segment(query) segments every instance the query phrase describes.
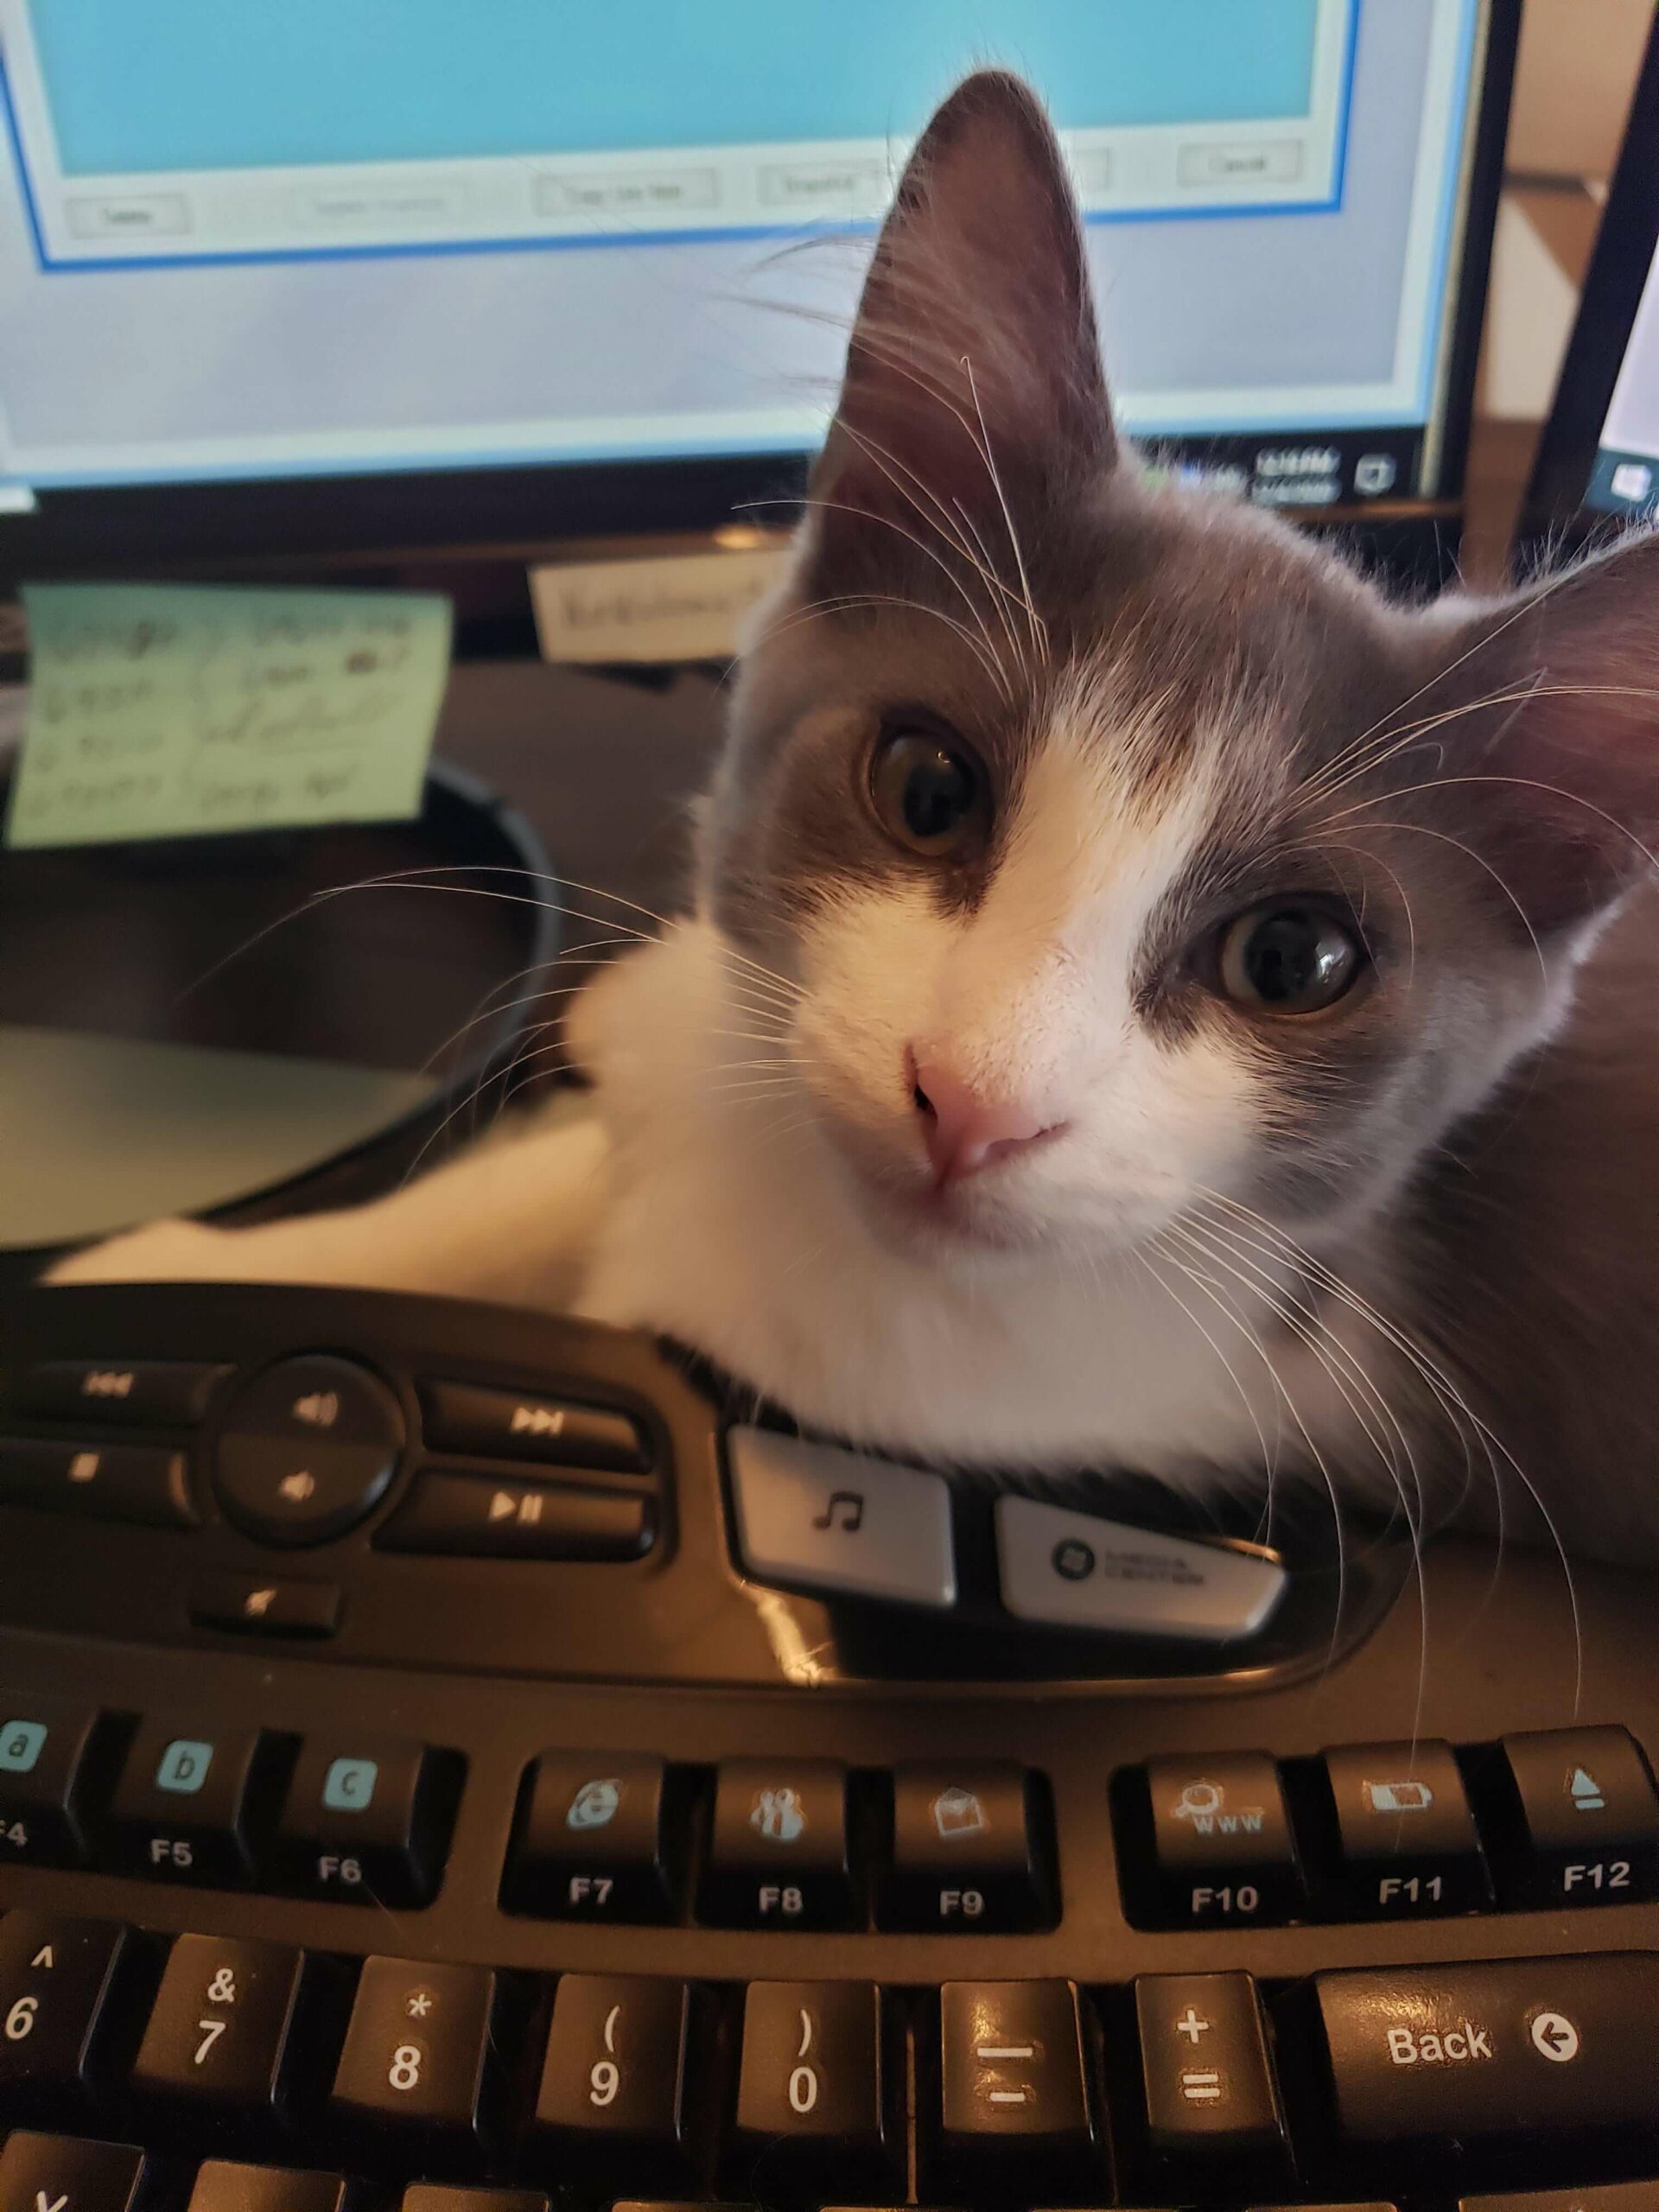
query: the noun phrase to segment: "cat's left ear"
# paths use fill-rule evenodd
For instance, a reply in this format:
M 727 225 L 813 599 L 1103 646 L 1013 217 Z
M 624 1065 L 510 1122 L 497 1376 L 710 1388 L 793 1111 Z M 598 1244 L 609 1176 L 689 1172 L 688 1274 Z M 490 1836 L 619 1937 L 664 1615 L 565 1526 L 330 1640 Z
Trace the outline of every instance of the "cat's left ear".
M 890 566 L 902 553 L 891 528 L 926 529 L 925 515 L 965 510 L 988 545 L 1005 499 L 1023 523 L 1068 480 L 1109 467 L 1116 450 L 1080 224 L 1061 151 L 1036 95 L 1013 76 L 986 71 L 966 79 L 937 112 L 916 147 L 875 249 L 850 341 L 841 402 L 810 487 L 821 507 L 812 526 L 822 550 L 859 544 Z
M 1427 783 L 1419 788 L 1457 815 L 1456 831 L 1473 844 L 1541 935 L 1590 922 L 1652 867 L 1659 844 L 1659 531 L 1635 537 L 1447 629 L 1438 649 L 1442 671 L 1408 709 L 1424 730 L 1410 751 Z

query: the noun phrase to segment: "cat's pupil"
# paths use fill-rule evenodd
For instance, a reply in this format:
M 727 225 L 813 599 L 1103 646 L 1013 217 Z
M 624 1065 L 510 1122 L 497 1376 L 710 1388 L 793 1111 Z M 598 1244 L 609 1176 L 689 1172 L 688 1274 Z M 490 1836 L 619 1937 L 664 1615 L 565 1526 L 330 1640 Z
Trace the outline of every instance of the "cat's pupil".
M 1309 908 L 1285 907 L 1270 913 L 1254 925 L 1243 950 L 1243 968 L 1253 994 L 1266 1006 L 1282 1008 L 1318 1003 L 1335 995 L 1353 965 L 1354 950 L 1347 933 L 1328 917 Z
M 944 747 L 932 747 L 914 761 L 904 783 L 903 804 L 906 826 L 918 841 L 931 842 L 948 836 L 969 810 L 974 797 L 974 779 L 965 762 Z
M 931 730 L 901 727 L 885 731 L 879 739 L 871 762 L 870 793 L 877 817 L 889 834 L 901 845 L 930 859 L 959 855 L 986 830 L 988 813 L 988 791 L 984 772 L 970 748 Z

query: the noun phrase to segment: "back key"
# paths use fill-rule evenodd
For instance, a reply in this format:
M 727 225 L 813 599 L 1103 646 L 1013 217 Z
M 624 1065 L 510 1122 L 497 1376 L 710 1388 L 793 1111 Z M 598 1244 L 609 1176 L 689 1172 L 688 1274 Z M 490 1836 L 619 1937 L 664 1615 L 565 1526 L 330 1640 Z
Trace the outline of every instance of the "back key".
M 1659 1956 L 1630 1953 L 1395 1970 L 1326 1973 L 1314 1984 L 1330 2056 L 1338 2136 L 1348 2146 L 1376 2146 L 1544 2133 L 1593 2133 L 1651 2124 L 1654 2112 L 1650 2024 L 1659 2009 Z

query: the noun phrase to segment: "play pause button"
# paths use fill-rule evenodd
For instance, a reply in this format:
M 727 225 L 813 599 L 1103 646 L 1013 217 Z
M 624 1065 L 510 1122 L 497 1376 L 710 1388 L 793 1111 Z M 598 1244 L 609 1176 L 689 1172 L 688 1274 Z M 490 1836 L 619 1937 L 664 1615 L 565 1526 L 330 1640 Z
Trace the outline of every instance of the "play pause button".
M 633 1490 L 608 1490 L 433 1471 L 422 1475 L 404 1503 L 376 1540 L 385 1548 L 443 1554 L 550 1559 L 625 1560 L 647 1551 L 655 1535 L 654 1502 Z

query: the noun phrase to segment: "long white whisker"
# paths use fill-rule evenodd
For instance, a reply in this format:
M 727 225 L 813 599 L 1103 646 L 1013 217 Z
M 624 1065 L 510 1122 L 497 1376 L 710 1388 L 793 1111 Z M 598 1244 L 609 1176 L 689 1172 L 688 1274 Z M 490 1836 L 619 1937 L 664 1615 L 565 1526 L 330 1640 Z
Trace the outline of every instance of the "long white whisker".
M 1277 1395 L 1294 1425 L 1323 1483 L 1330 1504 L 1337 1554 L 1337 1600 L 1327 1666 L 1333 1661 L 1346 1608 L 1349 1567 L 1347 1534 L 1336 1483 L 1287 1383 L 1272 1361 L 1259 1337 L 1250 1332 Z M 1184 1275 L 1226 1317 L 1236 1323 L 1240 1316 L 1224 1299 L 1214 1283 L 1188 1262 L 1176 1262 Z M 1177 1224 L 1166 1224 L 1165 1235 Z
M 1260 1214 L 1220 1192 L 1207 1191 L 1205 1197 L 1242 1215 L 1297 1258 L 1298 1263 L 1397 1348 L 1411 1363 L 1446 1410 L 1465 1421 L 1487 1455 L 1501 1515 L 1502 1494 L 1497 1460 L 1500 1454 L 1533 1501 L 1560 1561 L 1572 1618 L 1575 1652 L 1574 1713 L 1581 1705 L 1583 1683 L 1582 1626 L 1576 1582 L 1570 1559 L 1555 1518 L 1533 1480 L 1505 1442 L 1473 1408 L 1447 1372 L 1408 1335 L 1323 1262 Z
M 1035 608 L 1022 549 L 989 440 L 971 359 L 964 354 L 962 360 L 980 429 L 979 446 L 1000 505 L 1019 576 L 1032 634 L 1032 644 L 1040 658 L 1047 659 L 1049 646 L 1046 627 Z
M 1184 1235 L 1216 1263 L 1236 1274 L 1224 1253 L 1238 1261 L 1242 1284 L 1254 1279 L 1269 1298 L 1281 1319 L 1294 1331 L 1319 1363 L 1347 1405 L 1395 1486 L 1411 1540 L 1419 1588 L 1420 1630 L 1420 1666 L 1413 1742 L 1418 1734 L 1428 1668 L 1428 1599 L 1424 1559 L 1424 1493 L 1421 1474 L 1406 1433 L 1373 1377 L 1328 1327 L 1316 1310 L 1290 1290 L 1275 1287 L 1273 1275 L 1211 1223 L 1201 1232 L 1191 1224 L 1185 1225 Z M 1356 1401 L 1335 1363 L 1338 1358 L 1393 1431 L 1400 1449 L 1374 1427 L 1363 1404 Z M 1407 1495 L 1400 1457 L 1402 1450 L 1418 1499 L 1415 1516 Z

